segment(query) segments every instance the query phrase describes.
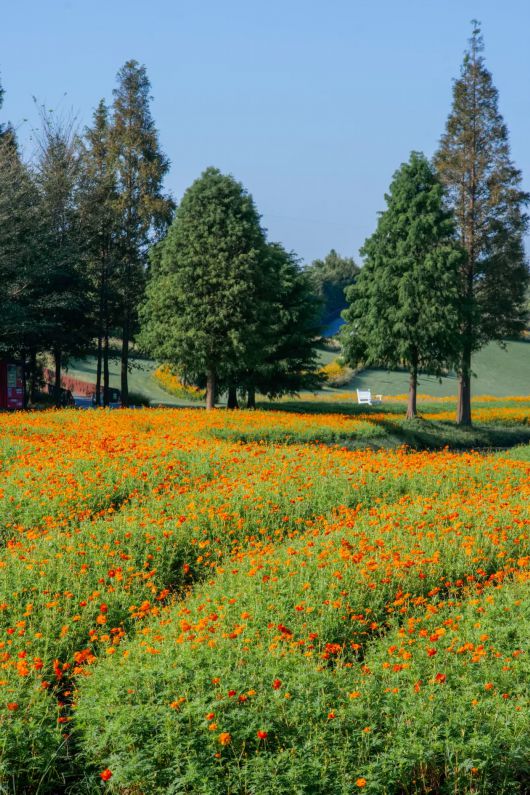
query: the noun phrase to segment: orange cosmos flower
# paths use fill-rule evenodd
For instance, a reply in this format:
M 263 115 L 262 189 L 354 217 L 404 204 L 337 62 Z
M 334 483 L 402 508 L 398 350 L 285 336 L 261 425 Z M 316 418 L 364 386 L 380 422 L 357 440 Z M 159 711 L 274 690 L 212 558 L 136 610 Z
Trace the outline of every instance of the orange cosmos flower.
M 367 782 L 365 778 L 359 777 L 356 781 L 356 786 L 359 788 L 363 788 L 366 786 Z
M 104 781 L 108 781 L 112 776 L 113 775 L 111 770 L 107 768 L 100 773 L 100 778 Z
M 225 746 L 231 743 L 232 738 L 230 733 L 228 732 L 223 732 L 219 734 L 218 739 L 221 745 Z

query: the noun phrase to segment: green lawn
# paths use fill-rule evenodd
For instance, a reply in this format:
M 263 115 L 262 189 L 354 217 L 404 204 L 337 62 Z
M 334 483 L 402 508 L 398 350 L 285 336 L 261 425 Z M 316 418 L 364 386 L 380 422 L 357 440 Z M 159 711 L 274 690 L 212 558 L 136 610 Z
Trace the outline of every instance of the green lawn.
M 134 359 L 132 363 L 132 368 L 129 374 L 129 389 L 132 393 L 136 393 L 149 398 L 152 404 L 177 405 L 191 405 L 174 397 L 161 388 L 153 376 L 153 373 L 157 366 L 155 362 L 148 360 Z M 68 368 L 68 374 L 76 378 L 94 383 L 96 379 L 96 357 L 87 357 L 83 359 L 74 359 Z M 120 388 L 120 363 L 116 361 L 110 361 L 110 387 Z
M 472 392 L 473 396 L 486 395 L 500 396 L 519 395 L 530 395 L 530 342 L 508 342 L 506 349 L 502 349 L 498 344 L 492 343 L 481 350 L 473 357 L 472 366 L 476 375 L 472 383 Z M 363 371 L 354 377 L 350 383 L 341 389 L 348 392 L 357 388 L 371 389 L 373 393 L 381 393 L 387 396 L 407 393 L 408 389 L 408 374 L 404 372 L 390 372 L 378 369 L 372 369 Z M 419 392 L 435 396 L 456 396 L 458 383 L 456 376 L 445 378 L 440 382 L 432 376 L 420 376 Z
M 475 397 L 482 395 L 504 396 L 515 395 L 530 395 L 530 342 L 508 342 L 505 350 L 493 342 L 474 356 L 472 365 L 476 375 L 472 384 L 472 392 Z M 373 393 L 381 393 L 385 396 L 389 396 L 406 393 L 408 389 L 408 375 L 404 372 L 390 372 L 379 369 L 368 369 L 357 374 L 348 385 L 340 389 L 323 391 L 336 393 L 352 391 L 358 388 L 371 389 Z M 148 397 L 153 404 L 178 405 L 191 405 L 170 395 L 160 387 L 152 375 L 157 365 L 153 361 L 137 359 L 132 361 L 132 368 L 129 378 L 130 391 Z M 419 392 L 435 396 L 457 396 L 457 380 L 455 376 L 442 379 L 441 383 L 433 376 L 420 376 Z M 82 360 L 73 360 L 68 370 L 69 374 L 77 378 L 95 383 L 96 377 L 96 361 L 93 356 Z M 120 388 L 120 363 L 114 360 L 110 366 L 111 386 Z M 322 347 L 318 353 L 324 365 L 336 358 L 339 353 Z

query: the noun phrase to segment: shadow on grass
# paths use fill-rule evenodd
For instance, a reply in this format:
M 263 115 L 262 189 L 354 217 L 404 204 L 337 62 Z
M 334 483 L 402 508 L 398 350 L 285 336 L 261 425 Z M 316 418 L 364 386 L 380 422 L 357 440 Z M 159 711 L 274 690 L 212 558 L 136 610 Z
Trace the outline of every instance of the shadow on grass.
M 446 447 L 453 450 L 494 450 L 507 449 L 518 445 L 530 443 L 530 426 L 507 426 L 477 425 L 470 428 L 460 427 L 454 423 L 446 421 L 435 421 L 418 418 L 413 420 L 404 420 L 400 422 L 395 422 L 391 420 L 378 420 L 376 424 L 386 432 L 381 440 L 383 444 L 379 445 L 377 439 L 376 446 L 389 447 L 405 445 L 417 450 L 438 450 Z M 356 448 L 360 440 L 352 440 Z M 346 441 L 346 447 L 351 445 Z

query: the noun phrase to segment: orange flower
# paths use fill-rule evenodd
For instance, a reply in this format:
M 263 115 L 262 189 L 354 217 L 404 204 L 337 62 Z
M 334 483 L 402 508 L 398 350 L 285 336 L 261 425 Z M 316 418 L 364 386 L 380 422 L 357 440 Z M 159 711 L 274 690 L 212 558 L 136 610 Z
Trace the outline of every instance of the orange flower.
M 221 745 L 225 746 L 230 744 L 232 739 L 231 734 L 228 732 L 223 732 L 219 734 L 218 739 Z
M 366 786 L 367 782 L 365 778 L 361 777 L 359 777 L 356 781 L 356 786 L 359 788 L 363 788 Z
M 104 781 L 108 781 L 112 776 L 113 775 L 111 770 L 107 768 L 100 773 L 100 778 Z
M 19 707 L 18 703 L 14 702 L 10 702 L 8 703 L 7 704 L 7 709 L 11 711 L 16 711 L 20 708 Z
M 439 673 L 437 673 L 435 677 L 435 681 L 439 683 L 445 683 L 446 679 L 447 678 L 445 674 Z

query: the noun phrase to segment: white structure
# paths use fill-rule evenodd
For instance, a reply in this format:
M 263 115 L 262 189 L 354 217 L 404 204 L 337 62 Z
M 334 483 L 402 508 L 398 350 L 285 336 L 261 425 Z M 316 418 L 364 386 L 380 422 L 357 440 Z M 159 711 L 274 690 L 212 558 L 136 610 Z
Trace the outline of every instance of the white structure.
M 357 389 L 357 394 L 358 404 L 366 404 L 371 406 L 375 404 L 382 404 L 382 395 L 380 394 L 375 395 L 375 399 L 372 398 L 371 390 L 361 390 Z

